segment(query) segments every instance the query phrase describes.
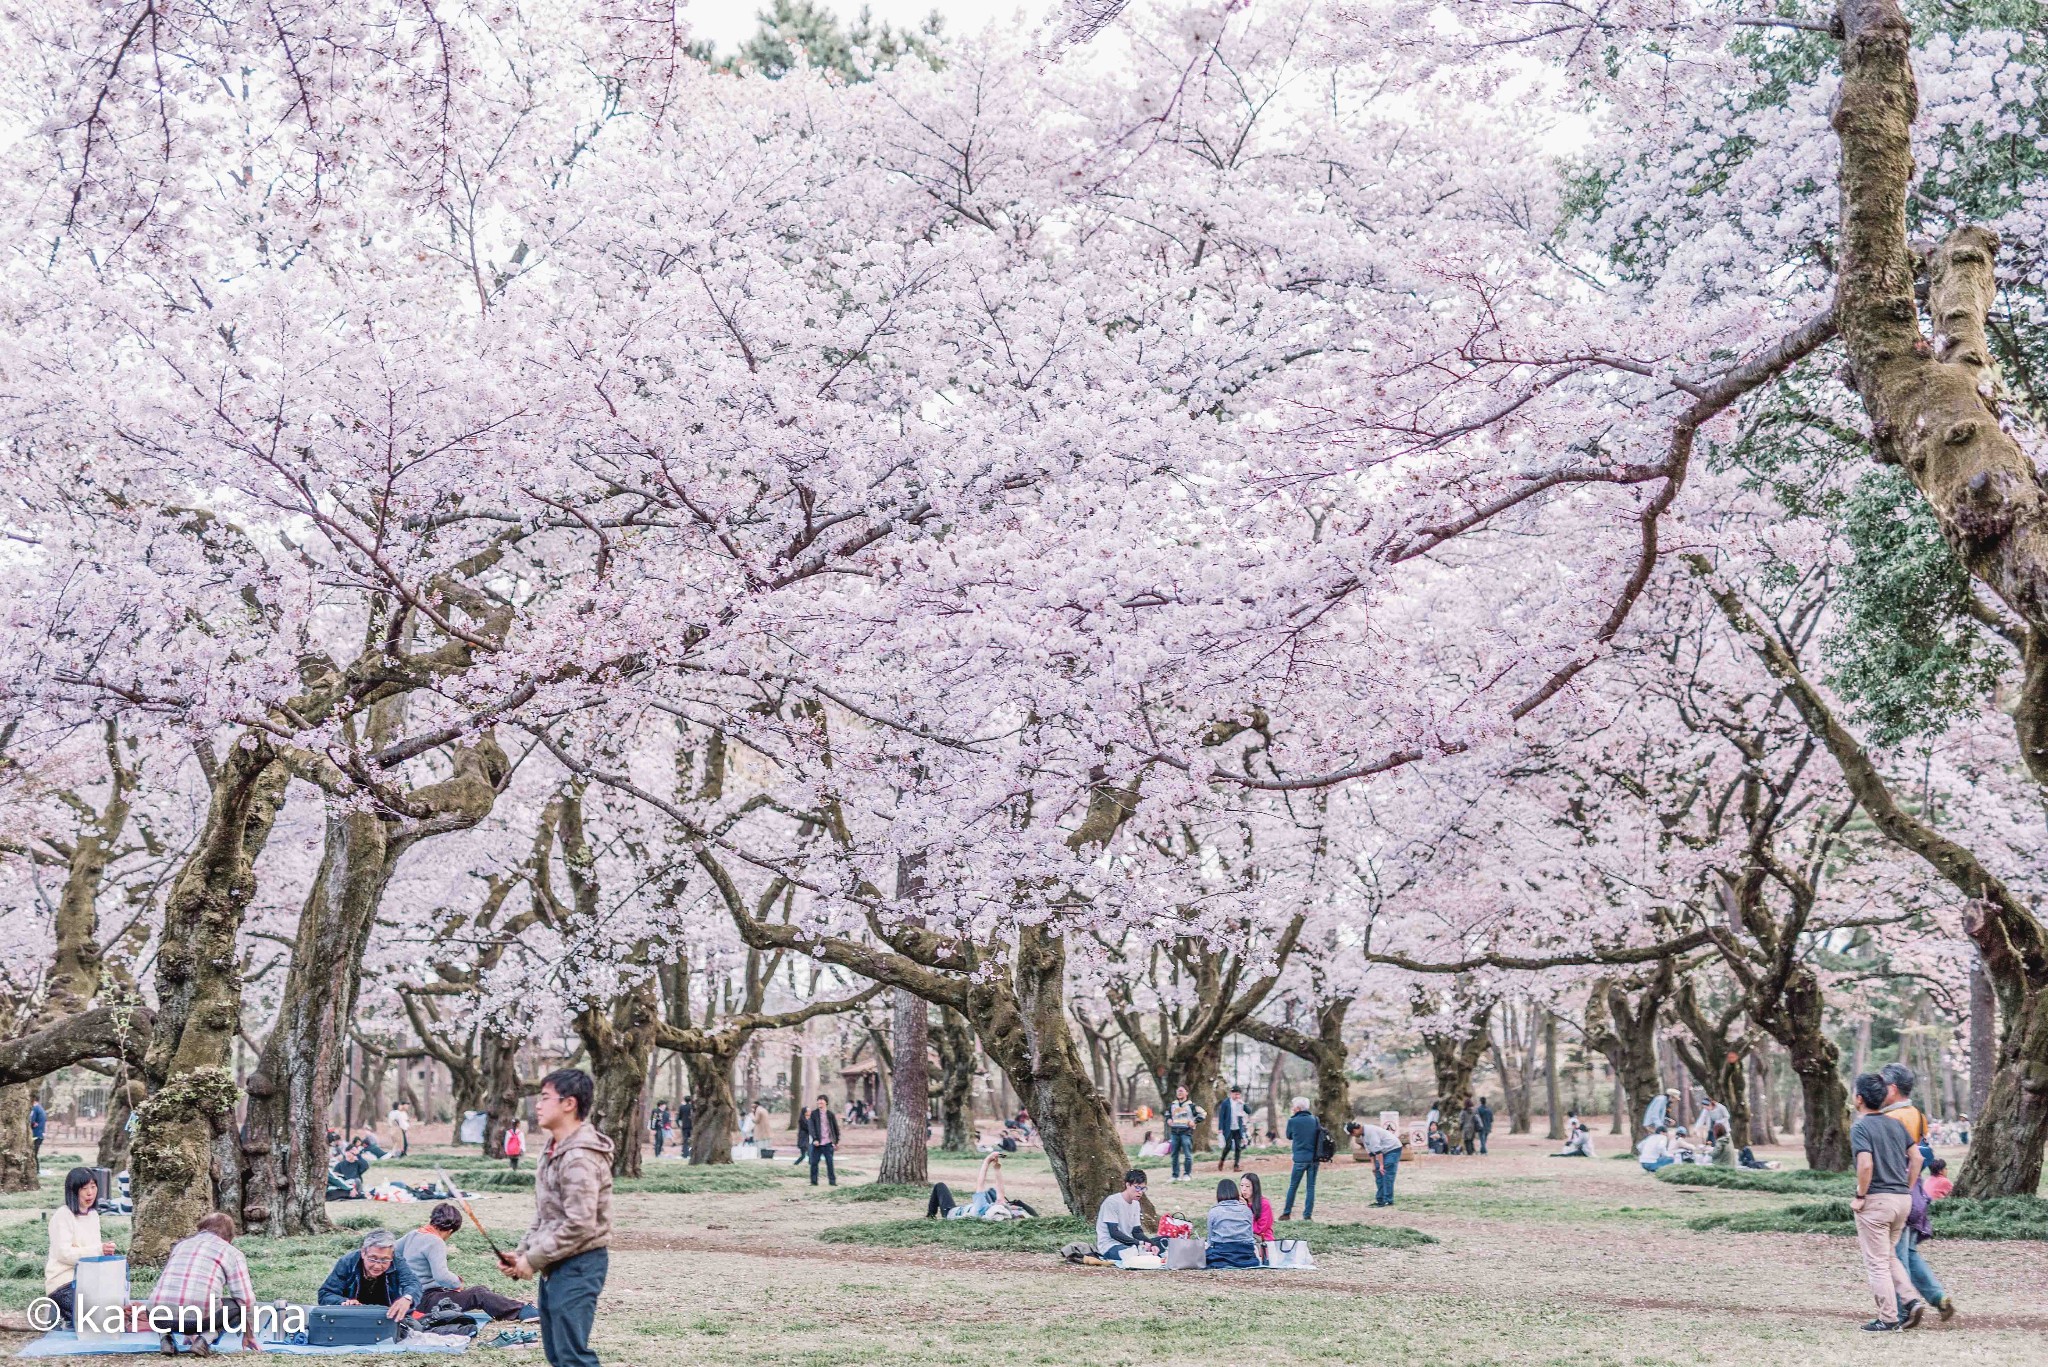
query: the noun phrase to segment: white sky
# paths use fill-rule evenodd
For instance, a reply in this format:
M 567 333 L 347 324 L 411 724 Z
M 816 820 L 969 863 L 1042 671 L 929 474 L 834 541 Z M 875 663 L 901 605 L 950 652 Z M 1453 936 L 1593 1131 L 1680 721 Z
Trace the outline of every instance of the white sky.
M 1047 9 L 1052 0 L 866 0 L 875 20 L 903 27 L 914 27 L 935 9 L 944 16 L 949 33 L 973 32 L 995 16 L 1008 14 L 1020 8 L 1035 15 Z M 768 7 L 770 0 L 688 0 L 684 12 L 694 37 L 711 40 L 720 51 L 729 51 L 757 28 L 757 12 Z M 829 5 L 843 21 L 850 21 L 861 9 L 861 0 L 830 0 Z

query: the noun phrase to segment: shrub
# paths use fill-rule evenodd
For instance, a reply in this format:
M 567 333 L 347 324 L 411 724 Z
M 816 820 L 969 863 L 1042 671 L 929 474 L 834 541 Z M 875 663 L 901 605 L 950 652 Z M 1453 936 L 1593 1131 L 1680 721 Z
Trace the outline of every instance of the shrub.
M 1981 1199 L 1953 1198 L 1934 1203 L 1931 1212 L 1935 1239 L 2002 1240 L 2048 1240 L 2048 1202 L 2031 1196 Z M 1832 1200 L 1771 1209 L 1701 1217 L 1688 1222 L 1694 1230 L 1720 1230 L 1737 1233 L 1813 1233 L 1854 1237 L 1853 1213 L 1847 1200 Z
M 1852 1174 L 1804 1169 L 1763 1171 L 1695 1165 L 1673 1165 L 1654 1174 L 1658 1180 L 1672 1185 L 1763 1192 L 1785 1195 L 1837 1195 L 1846 1197 L 1853 1194 L 1855 1180 Z

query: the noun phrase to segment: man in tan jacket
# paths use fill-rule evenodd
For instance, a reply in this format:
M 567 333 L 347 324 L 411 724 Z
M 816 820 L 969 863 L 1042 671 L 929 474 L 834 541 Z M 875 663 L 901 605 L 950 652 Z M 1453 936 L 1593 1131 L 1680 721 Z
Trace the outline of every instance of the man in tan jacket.
M 598 1367 L 599 1360 L 588 1346 L 597 1304 L 608 1270 L 613 1144 L 587 1120 L 594 1094 L 592 1077 L 578 1069 L 560 1069 L 545 1078 L 535 1104 L 538 1124 L 549 1137 L 535 1174 L 536 1210 L 533 1223 L 514 1254 L 500 1254 L 503 1269 L 512 1279 L 540 1278 L 538 1304 L 543 1348 L 551 1367 Z

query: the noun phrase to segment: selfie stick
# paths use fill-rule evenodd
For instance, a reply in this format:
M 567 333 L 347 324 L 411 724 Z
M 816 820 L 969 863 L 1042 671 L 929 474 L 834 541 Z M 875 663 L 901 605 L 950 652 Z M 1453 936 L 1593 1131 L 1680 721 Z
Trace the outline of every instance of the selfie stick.
M 499 1248 L 477 1215 L 467 1199 L 445 1171 L 437 1166 L 435 1170 L 476 1229 L 483 1235 L 495 1256 L 502 1262 L 507 1256 Z

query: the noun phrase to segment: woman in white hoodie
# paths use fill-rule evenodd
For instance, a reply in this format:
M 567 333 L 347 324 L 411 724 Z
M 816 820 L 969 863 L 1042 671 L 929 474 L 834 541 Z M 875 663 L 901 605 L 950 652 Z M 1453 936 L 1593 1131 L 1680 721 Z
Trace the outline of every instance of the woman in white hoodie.
M 49 1222 L 50 1250 L 45 1269 L 45 1294 L 60 1308 L 64 1325 L 74 1324 L 77 1265 L 80 1259 L 115 1254 L 115 1245 L 101 1237 L 97 1204 L 100 1195 L 94 1169 L 77 1166 L 67 1174 L 63 1206 L 51 1214 Z

